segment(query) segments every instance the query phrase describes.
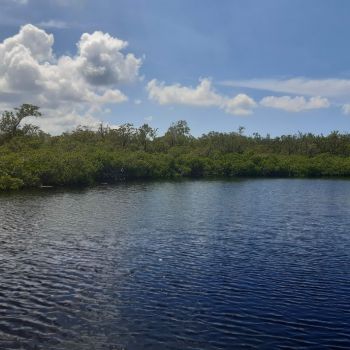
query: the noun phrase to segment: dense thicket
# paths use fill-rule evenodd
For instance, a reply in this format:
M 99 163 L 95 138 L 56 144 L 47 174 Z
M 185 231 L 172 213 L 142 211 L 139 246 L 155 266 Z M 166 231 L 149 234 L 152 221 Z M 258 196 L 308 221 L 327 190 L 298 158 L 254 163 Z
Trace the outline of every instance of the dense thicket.
M 255 133 L 251 136 L 245 136 L 243 127 L 236 132 L 221 133 L 214 131 L 197 138 L 191 136 L 189 127 L 185 121 L 179 121 L 171 125 L 163 136 L 157 136 L 157 131 L 146 124 L 136 129 L 132 124 L 123 124 L 116 130 L 101 125 L 96 132 L 86 127 L 80 127 L 73 131 L 59 136 L 49 136 L 33 125 L 21 123 L 25 117 L 31 115 L 39 116 L 38 108 L 30 105 L 24 105 L 12 112 L 5 111 L 0 119 L 0 190 L 16 189 L 24 187 L 34 187 L 45 185 L 59 186 L 74 185 L 84 186 L 99 183 L 109 183 L 131 179 L 192 177 L 303 177 L 350 176 L 350 134 L 341 134 L 335 131 L 326 136 L 309 134 L 285 135 L 273 138 Z

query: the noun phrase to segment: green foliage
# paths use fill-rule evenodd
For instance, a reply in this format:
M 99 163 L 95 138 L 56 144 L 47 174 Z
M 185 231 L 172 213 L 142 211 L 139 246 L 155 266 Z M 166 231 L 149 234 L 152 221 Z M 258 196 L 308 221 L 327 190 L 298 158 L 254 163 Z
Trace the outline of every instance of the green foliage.
M 0 176 L 0 190 L 17 190 L 21 188 L 24 184 L 22 180 L 17 178 L 12 177 L 8 175 L 2 175 L 4 176 Z
M 18 135 L 36 135 L 41 131 L 38 127 L 31 124 L 25 124 L 21 126 L 21 122 L 27 117 L 33 116 L 34 117 L 38 117 L 42 115 L 39 111 L 39 107 L 29 104 L 24 104 L 20 107 L 15 109 L 15 111 L 4 111 L 0 119 L 0 133 L 4 140 L 8 140 Z
M 111 183 L 134 179 L 166 179 L 182 177 L 200 178 L 205 177 L 336 177 L 350 177 L 350 135 L 333 132 L 327 136 L 319 136 L 311 134 L 285 135 L 273 139 L 268 135 L 264 137 L 256 133 L 251 136 L 245 136 L 243 126 L 236 132 L 225 133 L 211 132 L 198 138 L 191 136 L 189 127 L 185 121 L 174 122 L 164 135 L 157 137 L 157 130 L 146 124 L 138 128 L 129 123 L 113 129 L 101 124 L 97 131 L 81 126 L 72 132 L 53 137 L 43 133 L 29 124 L 21 126 L 21 121 L 29 115 L 40 116 L 37 106 L 23 105 L 14 112 L 4 112 L 0 120 L 0 128 L 2 144 L 0 144 L 0 190 L 14 190 L 25 187 L 37 187 L 42 185 L 65 186 L 86 186 L 98 183 Z

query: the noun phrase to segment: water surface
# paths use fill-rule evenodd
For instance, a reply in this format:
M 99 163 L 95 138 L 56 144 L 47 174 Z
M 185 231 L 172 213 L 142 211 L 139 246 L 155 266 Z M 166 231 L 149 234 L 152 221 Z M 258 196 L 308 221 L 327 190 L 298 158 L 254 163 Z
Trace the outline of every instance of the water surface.
M 0 195 L 0 349 L 6 349 L 272 349 L 350 349 L 350 181 L 332 180 L 294 180 L 198 181 L 138 183 L 76 191 L 46 191 Z

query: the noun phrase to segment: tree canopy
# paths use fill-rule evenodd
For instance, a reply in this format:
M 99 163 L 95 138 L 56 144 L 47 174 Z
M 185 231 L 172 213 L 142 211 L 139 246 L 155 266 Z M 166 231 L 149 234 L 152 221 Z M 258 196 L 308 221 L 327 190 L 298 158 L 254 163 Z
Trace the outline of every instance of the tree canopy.
M 4 111 L 0 119 L 0 190 L 13 189 L 24 187 L 37 187 L 42 185 L 63 186 L 83 186 L 104 182 L 110 183 L 132 179 L 149 179 L 160 178 L 169 179 L 183 177 L 255 177 L 259 176 L 274 177 L 295 177 L 350 176 L 350 134 L 335 131 L 326 136 L 300 133 L 293 135 L 284 135 L 277 137 L 263 136 L 257 133 L 246 135 L 242 126 L 237 131 L 223 132 L 210 132 L 199 137 L 192 137 L 188 123 L 183 120 L 173 123 L 163 135 L 158 135 L 158 130 L 147 124 L 138 127 L 130 123 L 111 128 L 102 124 L 95 130 L 82 126 L 58 136 L 50 136 L 31 124 L 25 123 L 25 118 L 32 116 L 41 117 L 39 107 L 25 104 L 13 111 Z
M 39 107 L 29 104 L 22 104 L 19 108 L 15 108 L 14 111 L 4 111 L 0 118 L 0 133 L 4 139 L 9 139 L 21 135 L 34 135 L 41 131 L 38 127 L 31 124 L 22 124 L 23 120 L 28 117 L 38 117 L 42 115 L 39 111 Z

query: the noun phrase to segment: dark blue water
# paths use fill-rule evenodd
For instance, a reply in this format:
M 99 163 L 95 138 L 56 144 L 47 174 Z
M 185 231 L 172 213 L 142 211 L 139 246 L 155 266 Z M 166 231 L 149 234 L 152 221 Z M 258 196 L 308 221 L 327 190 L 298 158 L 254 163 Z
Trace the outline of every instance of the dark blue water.
M 0 195 L 0 349 L 240 349 L 350 349 L 350 181 L 316 180 L 246 180 L 237 182 L 211 181 L 131 184 L 97 188 L 84 191 L 49 191 Z

